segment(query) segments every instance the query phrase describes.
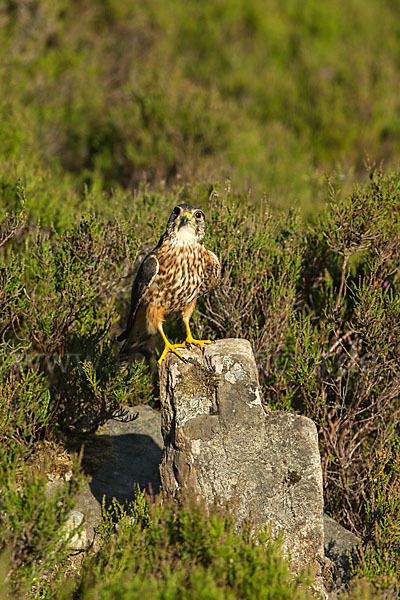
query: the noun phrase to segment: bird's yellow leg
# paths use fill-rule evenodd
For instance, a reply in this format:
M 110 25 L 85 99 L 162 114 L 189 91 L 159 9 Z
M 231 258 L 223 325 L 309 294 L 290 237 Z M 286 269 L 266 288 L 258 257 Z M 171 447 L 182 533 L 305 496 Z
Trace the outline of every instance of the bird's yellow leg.
M 188 344 L 193 344 L 199 346 L 202 351 L 205 344 L 209 344 L 212 342 L 209 340 L 195 340 L 192 335 L 190 329 L 189 323 L 189 319 L 187 318 L 183 318 L 185 324 L 187 336 L 185 341 L 185 345 Z
M 160 365 L 164 359 L 167 353 L 171 351 L 179 357 L 183 359 L 183 356 L 175 349 L 179 347 L 183 348 L 184 346 L 184 342 L 180 344 L 171 344 L 167 338 L 164 332 L 161 323 L 158 327 L 158 330 L 162 337 L 164 341 L 165 345 L 164 349 L 158 361 Z

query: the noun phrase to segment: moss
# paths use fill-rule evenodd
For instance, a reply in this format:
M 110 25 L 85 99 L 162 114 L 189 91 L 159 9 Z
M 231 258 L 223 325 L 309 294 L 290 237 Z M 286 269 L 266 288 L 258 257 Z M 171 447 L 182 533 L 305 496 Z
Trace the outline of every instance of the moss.
M 292 486 L 299 482 L 302 478 L 302 476 L 298 473 L 295 471 L 288 471 L 288 475 L 287 478 L 290 486 L 291 485 Z
M 197 361 L 190 361 L 191 368 L 185 372 L 185 377 L 180 381 L 179 386 L 180 390 L 186 395 L 194 397 L 203 395 L 210 398 L 215 398 L 216 389 L 220 382 L 220 377 L 214 372 L 200 365 Z

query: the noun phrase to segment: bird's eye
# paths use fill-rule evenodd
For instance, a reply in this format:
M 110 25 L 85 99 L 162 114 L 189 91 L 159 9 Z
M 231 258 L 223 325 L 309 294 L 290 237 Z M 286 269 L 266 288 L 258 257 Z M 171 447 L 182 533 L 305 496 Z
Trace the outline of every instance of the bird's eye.
M 195 213 L 195 218 L 199 220 L 202 218 L 202 213 L 199 211 Z
M 178 217 L 179 216 L 181 211 L 179 207 L 175 207 L 173 211 L 176 217 Z

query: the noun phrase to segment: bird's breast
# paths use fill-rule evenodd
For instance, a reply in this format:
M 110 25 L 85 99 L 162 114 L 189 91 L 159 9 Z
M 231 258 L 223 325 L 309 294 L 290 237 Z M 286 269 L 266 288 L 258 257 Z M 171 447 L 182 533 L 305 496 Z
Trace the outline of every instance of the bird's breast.
M 147 301 L 152 304 L 163 306 L 167 314 L 181 311 L 196 297 L 203 282 L 206 264 L 206 251 L 203 245 L 198 244 L 191 246 L 182 246 L 166 243 L 160 249 L 157 256 L 159 270 L 157 275 L 147 292 Z

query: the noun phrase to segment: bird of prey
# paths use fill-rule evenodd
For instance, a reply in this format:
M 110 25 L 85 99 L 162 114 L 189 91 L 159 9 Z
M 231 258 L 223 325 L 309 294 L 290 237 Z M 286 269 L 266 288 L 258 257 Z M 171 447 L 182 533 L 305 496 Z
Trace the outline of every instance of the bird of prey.
M 119 336 L 118 341 L 126 340 L 121 350 L 121 355 L 128 355 L 135 351 L 139 351 L 158 331 L 166 345 L 158 361 L 160 365 L 169 351 L 183 358 L 177 349 L 189 344 L 197 345 L 202 349 L 211 340 L 197 340 L 193 338 L 190 330 L 189 321 L 194 309 L 197 298 L 210 292 L 219 283 L 221 271 L 219 260 L 216 255 L 205 247 L 204 240 L 206 225 L 204 212 L 198 207 L 184 203 L 175 207 L 168 221 L 165 233 L 161 237 L 156 247 L 144 258 L 133 284 L 131 296 L 131 305 L 125 331 Z M 180 313 L 186 328 L 187 339 L 181 344 L 171 344 L 163 330 L 163 322 L 175 313 Z

